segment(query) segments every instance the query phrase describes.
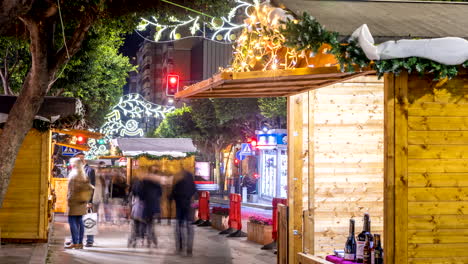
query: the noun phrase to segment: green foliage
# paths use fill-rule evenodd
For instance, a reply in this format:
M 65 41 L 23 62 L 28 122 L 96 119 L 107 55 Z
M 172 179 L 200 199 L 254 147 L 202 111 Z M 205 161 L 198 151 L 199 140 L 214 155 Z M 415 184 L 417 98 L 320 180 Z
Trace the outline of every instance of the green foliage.
M 174 157 L 169 155 L 165 155 L 159 156 L 153 155 L 146 153 L 141 154 L 134 156 L 130 157 L 133 159 L 137 159 L 141 157 L 144 157 L 149 160 L 160 160 L 164 159 L 169 160 L 180 160 L 196 155 L 196 152 L 188 152 L 185 157 Z
M 91 31 L 89 37 L 83 44 L 82 48 L 65 67 L 64 72 L 54 85 L 51 91 L 53 93 L 69 97 L 77 97 L 82 101 L 86 109 L 86 120 L 91 127 L 97 127 L 102 124 L 105 115 L 109 110 L 118 100 L 122 95 L 122 88 L 125 84 L 129 71 L 135 70 L 135 67 L 130 64 L 128 58 L 120 54 L 118 50 L 123 43 L 123 30 L 115 27 L 100 25 L 95 25 Z
M 259 98 L 258 101 L 259 105 L 260 113 L 267 118 L 274 119 L 278 118 L 278 117 L 282 118 L 286 118 L 287 112 L 287 105 L 286 98 L 284 97 L 274 97 L 272 98 Z
M 340 64 L 342 71 L 353 72 L 365 67 L 370 67 L 375 70 L 380 78 L 386 73 L 393 73 L 397 75 L 403 70 L 410 72 L 417 72 L 420 74 L 430 73 L 434 75 L 434 80 L 439 80 L 445 78 L 451 79 L 458 74 L 458 66 L 454 65 L 445 65 L 426 59 L 413 57 L 400 59 L 384 60 L 376 61 L 373 63 L 367 58 L 356 40 L 350 39 L 347 44 L 342 44 L 338 39 L 338 33 L 326 30 L 315 18 L 306 13 L 304 13 L 301 19 L 297 22 L 289 20 L 286 22 L 282 32 L 286 39 L 285 45 L 300 50 L 310 50 L 315 52 L 324 44 L 328 44 L 332 47 L 330 53 L 334 55 Z M 468 61 L 461 66 L 468 67 Z M 357 65 L 358 69 L 353 68 Z
M 159 126 L 154 132 L 154 137 L 168 138 L 185 137 L 189 137 L 195 135 L 197 129 L 194 122 L 192 118 L 192 109 L 189 107 L 182 107 L 166 115 L 166 117 Z
M 401 71 L 405 70 L 409 73 L 413 72 L 417 72 L 421 75 L 428 73 L 434 73 L 434 80 L 438 80 L 446 78 L 451 79 L 458 74 L 458 66 L 454 65 L 445 65 L 426 59 L 415 57 L 409 57 L 411 58 L 398 59 L 375 61 L 375 67 L 379 77 L 382 77 L 384 73 L 394 73 L 395 75 L 399 75 Z M 465 66 L 466 62 L 462 65 Z
M 18 39 L 11 37 L 6 37 L 0 36 L 0 70 L 3 76 L 3 78 L 7 79 L 6 82 L 13 93 L 17 93 L 20 91 L 22 84 L 30 65 L 29 45 L 26 41 L 22 39 Z M 3 93 L 4 89 L 0 89 L 0 93 Z
M 201 152 L 208 157 L 212 155 L 231 144 L 241 141 L 253 135 L 259 112 L 255 99 L 205 99 L 201 100 L 192 100 L 190 106 L 181 108 L 167 115 L 160 125 L 155 131 L 154 135 L 157 137 L 190 137 Z

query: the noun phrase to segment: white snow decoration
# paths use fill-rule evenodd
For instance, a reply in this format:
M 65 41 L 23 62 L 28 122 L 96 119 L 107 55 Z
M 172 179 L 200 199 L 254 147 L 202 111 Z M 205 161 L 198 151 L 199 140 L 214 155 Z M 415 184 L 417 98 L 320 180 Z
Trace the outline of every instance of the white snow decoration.
M 359 44 L 368 58 L 371 60 L 385 60 L 398 58 L 417 57 L 424 58 L 447 65 L 458 65 L 463 63 L 468 60 L 468 41 L 462 38 L 454 37 L 427 39 L 410 40 L 406 39 L 394 41 L 395 40 L 388 41 L 374 46 L 374 40 L 366 24 L 364 24 L 355 30 L 351 36 L 352 39 L 357 39 Z

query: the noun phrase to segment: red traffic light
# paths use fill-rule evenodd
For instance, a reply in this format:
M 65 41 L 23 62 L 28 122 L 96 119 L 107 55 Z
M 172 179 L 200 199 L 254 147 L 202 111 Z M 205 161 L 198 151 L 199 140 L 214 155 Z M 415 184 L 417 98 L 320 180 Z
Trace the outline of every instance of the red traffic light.
M 168 74 L 170 75 L 167 75 L 166 86 L 166 95 L 169 96 L 173 96 L 178 92 L 179 86 L 179 75 L 172 74 Z
M 79 143 L 83 143 L 84 142 L 84 138 L 82 136 L 78 136 L 77 138 L 77 142 Z
M 257 140 L 256 139 L 252 139 L 250 143 L 253 149 L 255 149 L 257 146 Z

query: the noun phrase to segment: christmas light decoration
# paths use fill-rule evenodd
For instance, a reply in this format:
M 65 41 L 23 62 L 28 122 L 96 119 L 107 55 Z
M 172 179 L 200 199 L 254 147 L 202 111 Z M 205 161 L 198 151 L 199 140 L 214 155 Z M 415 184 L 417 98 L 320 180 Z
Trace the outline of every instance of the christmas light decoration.
M 86 153 L 88 158 L 92 158 L 98 156 L 106 155 L 110 152 L 107 147 L 113 139 L 119 137 L 132 136 L 144 137 L 144 131 L 139 126 L 141 119 L 146 118 L 155 118 L 160 120 L 164 119 L 166 114 L 171 112 L 176 108 L 172 106 L 165 106 L 154 104 L 145 100 L 140 94 L 128 94 L 121 97 L 119 101 L 112 109 L 110 113 L 106 115 L 104 124 L 98 131 L 106 136 L 98 142 L 94 139 L 89 139 L 88 144 L 91 150 Z
M 239 12 L 243 12 L 248 18 L 251 7 L 260 6 L 260 0 L 255 0 L 251 3 L 245 1 L 235 0 L 235 6 L 230 11 L 226 17 L 214 17 L 198 12 L 200 16 L 188 16 L 188 20 L 180 20 L 172 16 L 167 19 L 168 23 L 164 24 L 159 22 L 157 18 L 153 16 L 149 19 L 145 18 L 141 18 L 141 22 L 137 27 L 137 31 L 145 31 L 150 25 L 155 28 L 154 40 L 157 42 L 162 40 L 165 32 L 168 32 L 168 39 L 173 40 L 181 39 L 180 29 L 185 28 L 189 30 L 192 36 L 201 36 L 206 37 L 211 35 L 211 39 L 220 41 L 231 42 L 238 37 L 234 33 L 238 30 L 245 28 L 248 24 L 244 23 L 240 23 L 236 22 L 236 14 Z M 201 17 L 204 16 L 211 18 L 206 20 Z
M 294 48 L 290 48 L 283 46 L 286 40 L 284 35 L 280 31 L 282 26 L 280 21 L 293 20 L 293 17 L 287 14 L 285 10 L 274 7 L 266 3 L 255 5 L 245 22 L 247 26 L 242 32 L 237 41 L 234 53 L 234 59 L 231 67 L 226 71 L 241 72 L 249 71 L 287 69 L 295 68 L 309 64 L 307 60 L 310 54 L 305 51 L 298 51 Z

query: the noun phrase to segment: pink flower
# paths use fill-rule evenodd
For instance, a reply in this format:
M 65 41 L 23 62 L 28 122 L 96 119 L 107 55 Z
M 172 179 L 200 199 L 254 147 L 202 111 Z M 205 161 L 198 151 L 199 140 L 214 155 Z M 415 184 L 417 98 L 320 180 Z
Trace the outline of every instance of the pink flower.
M 256 215 L 252 215 L 254 216 L 250 216 L 249 219 L 250 222 L 262 225 L 271 225 L 273 224 L 272 219 Z

